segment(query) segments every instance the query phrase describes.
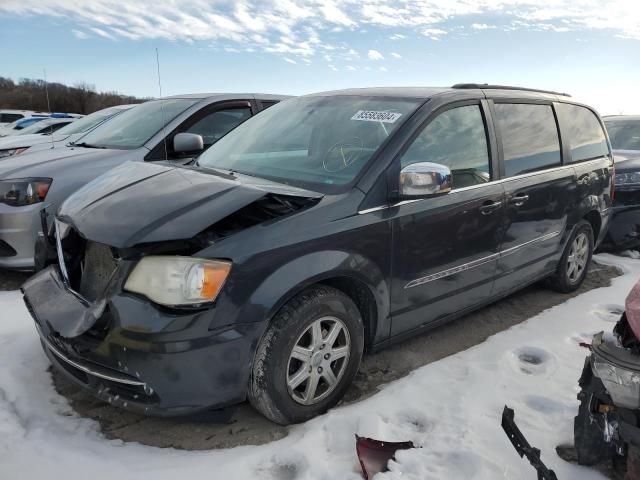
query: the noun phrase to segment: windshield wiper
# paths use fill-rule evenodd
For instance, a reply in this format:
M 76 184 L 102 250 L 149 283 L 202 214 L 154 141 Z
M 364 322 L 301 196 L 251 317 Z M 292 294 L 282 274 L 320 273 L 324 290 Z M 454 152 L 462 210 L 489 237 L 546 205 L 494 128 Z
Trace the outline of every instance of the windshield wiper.
M 195 167 L 200 169 L 209 171 L 217 175 L 222 176 L 228 178 L 235 178 L 235 173 L 231 170 L 219 169 L 202 165 L 197 162 L 193 164 Z
M 76 143 L 72 142 L 71 145 L 74 146 L 88 148 L 102 149 L 106 149 L 107 147 L 102 146 L 98 146 L 86 143 L 87 142 Z

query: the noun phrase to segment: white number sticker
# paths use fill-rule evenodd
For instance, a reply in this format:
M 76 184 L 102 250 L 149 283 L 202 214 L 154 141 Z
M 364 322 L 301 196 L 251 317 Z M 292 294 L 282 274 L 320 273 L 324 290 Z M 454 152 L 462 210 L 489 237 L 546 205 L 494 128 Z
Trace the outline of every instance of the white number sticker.
M 359 110 L 350 120 L 369 121 L 373 122 L 394 123 L 401 117 L 402 113 L 383 111 L 373 111 Z

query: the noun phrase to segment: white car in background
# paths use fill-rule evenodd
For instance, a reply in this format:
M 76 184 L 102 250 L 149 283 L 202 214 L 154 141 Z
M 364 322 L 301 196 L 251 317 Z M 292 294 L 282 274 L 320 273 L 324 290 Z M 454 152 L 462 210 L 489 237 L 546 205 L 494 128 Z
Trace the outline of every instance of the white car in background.
M 6 137 L 0 138 L 0 159 L 9 157 L 20 154 L 27 151 L 29 152 L 49 148 L 61 147 L 77 140 L 86 133 L 101 124 L 119 114 L 135 106 L 136 105 L 120 105 L 100 110 L 65 125 L 52 133 L 48 132 L 42 133 L 25 132 L 24 130 L 19 134 Z M 44 120 L 33 125 L 41 124 L 50 120 Z M 62 119 L 50 119 L 53 120 L 64 120 Z
M 34 116 L 48 116 L 48 113 L 36 112 L 28 110 L 2 109 L 0 109 L 0 127 L 7 125 L 21 119 L 28 118 Z
M 51 134 L 65 126 L 77 120 L 75 117 L 46 117 L 21 128 L 9 132 L 1 138 L 33 134 Z

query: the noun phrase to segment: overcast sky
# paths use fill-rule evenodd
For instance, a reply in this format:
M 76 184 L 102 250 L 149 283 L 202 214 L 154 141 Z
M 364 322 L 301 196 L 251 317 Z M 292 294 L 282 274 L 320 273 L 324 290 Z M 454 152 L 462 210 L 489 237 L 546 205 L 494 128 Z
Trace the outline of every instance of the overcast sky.
M 443 0 L 402 0 L 398 1 L 360 0 L 165 1 L 159 0 L 0 0 L 0 76 L 42 78 L 45 67 L 49 80 L 72 84 L 82 81 L 95 85 L 98 90 L 113 90 L 139 96 L 158 96 L 155 49 L 159 48 L 163 93 L 246 91 L 298 94 L 346 87 L 408 85 L 446 86 L 461 82 L 487 82 L 565 91 L 595 106 L 603 114 L 640 112 L 640 0 Z

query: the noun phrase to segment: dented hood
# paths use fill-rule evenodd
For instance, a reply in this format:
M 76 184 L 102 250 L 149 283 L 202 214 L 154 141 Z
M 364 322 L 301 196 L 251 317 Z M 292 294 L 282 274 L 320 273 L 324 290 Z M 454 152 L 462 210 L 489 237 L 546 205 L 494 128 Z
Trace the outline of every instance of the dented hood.
M 128 162 L 97 178 L 72 195 L 63 203 L 58 212 L 58 219 L 74 227 L 84 238 L 118 248 L 124 248 L 143 243 L 185 239 L 189 239 L 230 214 L 270 193 L 313 198 L 322 196 L 317 193 L 252 177 L 234 176 L 162 164 L 150 164 L 135 162 Z

